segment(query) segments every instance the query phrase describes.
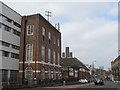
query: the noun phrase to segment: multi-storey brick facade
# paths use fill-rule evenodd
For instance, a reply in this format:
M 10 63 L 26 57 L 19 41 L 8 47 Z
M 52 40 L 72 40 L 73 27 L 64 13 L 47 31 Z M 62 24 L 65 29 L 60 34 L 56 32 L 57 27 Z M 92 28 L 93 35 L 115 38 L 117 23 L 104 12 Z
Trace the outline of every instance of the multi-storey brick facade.
M 22 18 L 21 32 L 20 49 L 20 59 L 19 66 L 20 64 L 19 70 L 20 68 L 19 75 L 20 80 L 31 78 L 36 78 L 37 80 L 52 79 L 60 79 L 61 77 L 61 33 L 45 19 L 39 14 L 34 14 L 36 15 L 24 16 Z

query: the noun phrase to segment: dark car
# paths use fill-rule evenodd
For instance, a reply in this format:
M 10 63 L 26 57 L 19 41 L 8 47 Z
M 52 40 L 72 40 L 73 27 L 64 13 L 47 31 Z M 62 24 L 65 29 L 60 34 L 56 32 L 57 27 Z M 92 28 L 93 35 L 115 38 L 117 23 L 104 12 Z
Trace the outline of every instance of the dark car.
M 104 80 L 102 79 L 96 78 L 94 82 L 96 86 L 97 85 L 104 85 Z

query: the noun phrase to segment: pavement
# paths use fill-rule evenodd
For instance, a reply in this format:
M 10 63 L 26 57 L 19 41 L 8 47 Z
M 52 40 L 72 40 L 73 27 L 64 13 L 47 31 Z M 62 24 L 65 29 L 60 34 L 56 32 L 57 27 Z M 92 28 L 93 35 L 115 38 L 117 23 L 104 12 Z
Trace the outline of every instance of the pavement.
M 93 85 L 95 83 L 91 82 L 93 83 L 81 84 L 75 84 L 71 85 L 59 86 L 45 87 L 34 87 L 21 89 L 12 89 L 15 90 L 66 90 L 70 89 L 83 87 Z M 13 90 L 11 89 L 3 89 L 6 90 Z
M 15 90 L 87 90 L 85 89 L 90 90 L 108 90 L 106 89 L 111 90 L 119 90 L 117 89 L 118 87 L 118 82 L 108 81 L 104 81 L 104 85 L 94 85 L 94 82 L 83 84 L 77 84 L 71 85 L 59 86 L 45 87 L 37 87 L 31 88 L 17 89 L 12 89 Z
M 77 88 L 81 87 L 90 86 L 94 84 L 92 81 L 91 83 L 81 84 L 69 85 L 61 86 L 49 87 L 43 87 L 46 88 Z

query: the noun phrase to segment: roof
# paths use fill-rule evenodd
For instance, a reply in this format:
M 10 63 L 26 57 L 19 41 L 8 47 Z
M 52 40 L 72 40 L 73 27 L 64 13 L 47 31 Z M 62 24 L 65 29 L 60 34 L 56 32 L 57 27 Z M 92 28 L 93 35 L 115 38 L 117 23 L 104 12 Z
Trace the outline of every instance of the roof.
M 80 68 L 81 67 L 85 69 L 85 70 L 89 70 L 81 61 L 74 57 L 75 58 L 62 58 L 61 61 L 62 62 L 61 65 L 63 67 L 69 67 L 67 66 L 72 67 Z
M 26 17 L 37 16 L 37 15 L 41 17 L 45 22 L 53 28 L 58 32 L 61 34 L 62 33 L 58 30 L 47 20 L 39 13 L 35 14 L 32 14 L 23 16 L 21 17 Z
M 6 7 L 10 9 L 14 12 L 18 14 L 20 16 L 22 15 L 20 14 L 15 10 L 10 7 L 6 4 L 1 1 L 0 2 L 1 3 L 6 6 Z
M 119 56 L 113 61 L 111 62 L 114 63 L 119 60 L 120 60 L 120 56 Z

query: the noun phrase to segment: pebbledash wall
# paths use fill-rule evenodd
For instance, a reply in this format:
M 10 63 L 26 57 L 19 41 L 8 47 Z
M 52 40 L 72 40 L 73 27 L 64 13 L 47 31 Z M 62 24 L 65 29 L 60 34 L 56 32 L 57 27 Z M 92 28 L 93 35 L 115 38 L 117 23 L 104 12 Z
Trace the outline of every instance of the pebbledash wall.
M 18 81 L 19 65 L 19 56 L 20 40 L 21 24 L 21 15 L 16 12 L 3 3 L 1 1 L 0 3 L 0 77 L 1 75 L 0 80 L 1 78 L 0 83 L 5 84 L 16 83 Z
M 58 29 L 57 29 L 53 26 L 43 17 L 39 14 L 34 14 L 36 15 L 23 16 L 22 19 L 21 37 L 20 46 L 20 63 L 19 61 L 20 69 L 19 73 L 20 83 L 24 77 L 24 81 L 29 79 L 30 78 L 36 78 L 36 79 L 41 81 L 46 79 L 53 80 L 60 79 L 61 77 L 61 34 L 58 27 Z M 59 23 L 58 26 L 59 28 Z M 25 39 L 25 44 L 24 42 Z M 23 54 L 24 53 L 26 54 Z

